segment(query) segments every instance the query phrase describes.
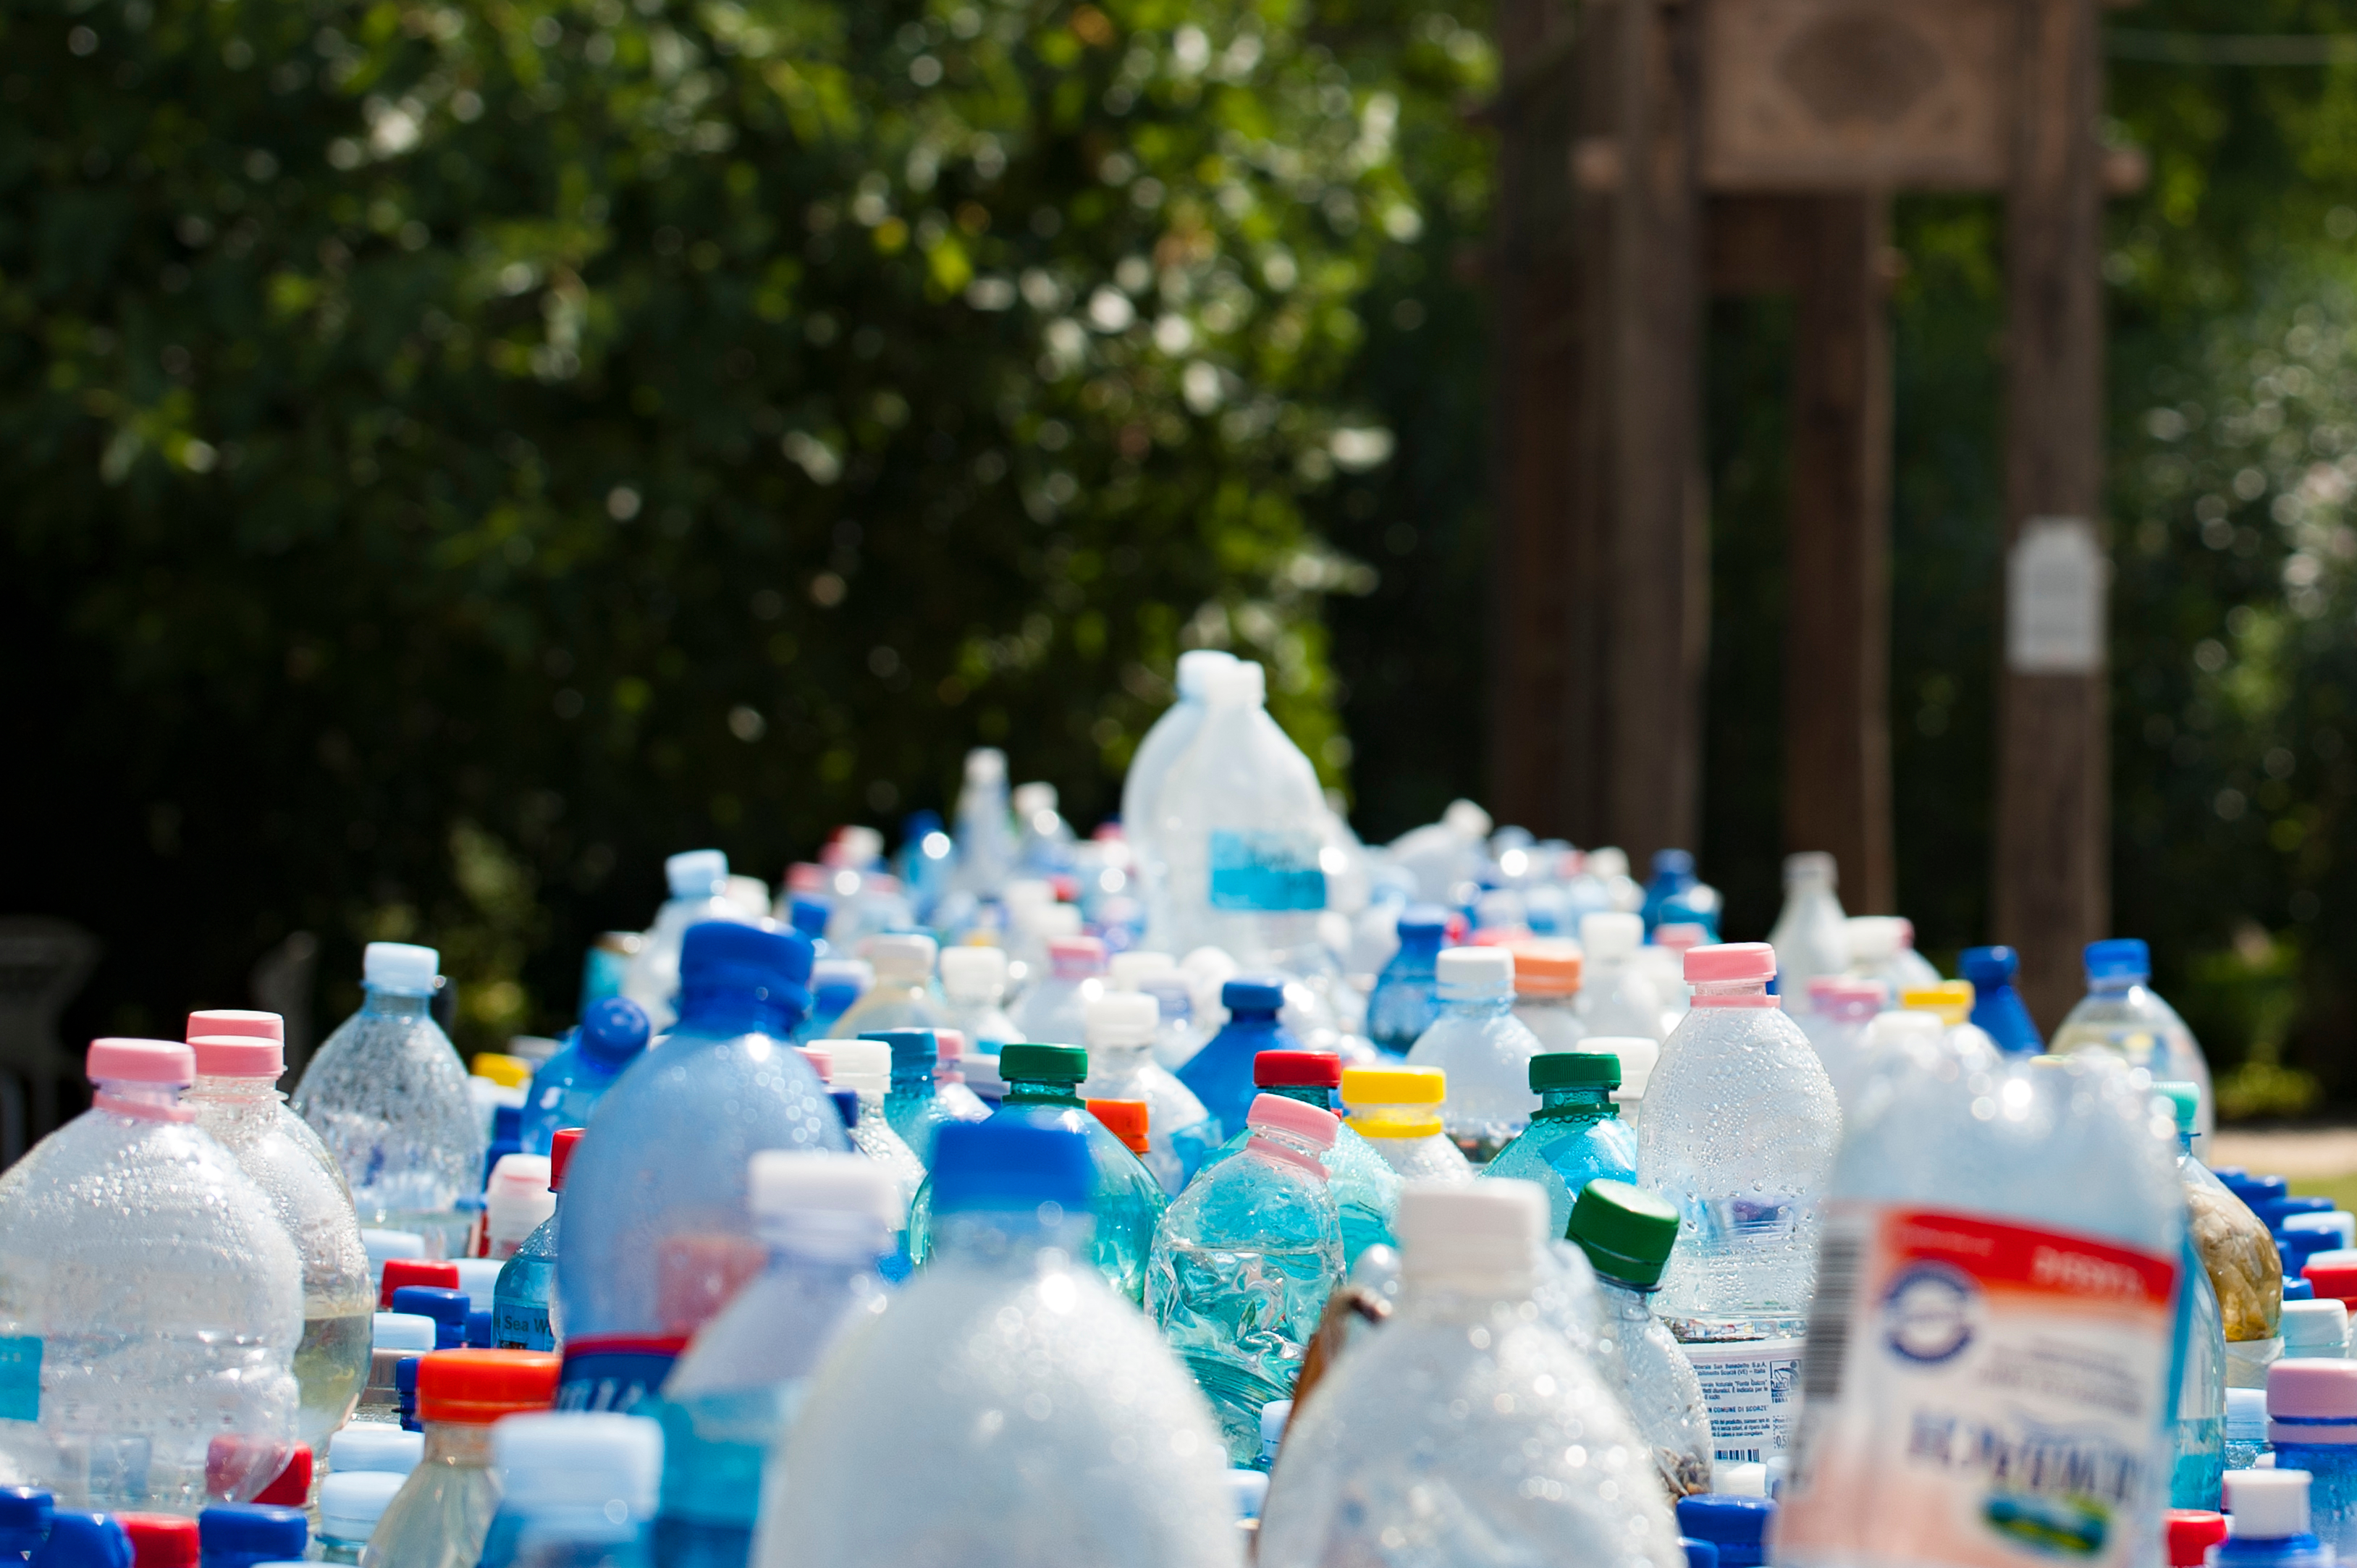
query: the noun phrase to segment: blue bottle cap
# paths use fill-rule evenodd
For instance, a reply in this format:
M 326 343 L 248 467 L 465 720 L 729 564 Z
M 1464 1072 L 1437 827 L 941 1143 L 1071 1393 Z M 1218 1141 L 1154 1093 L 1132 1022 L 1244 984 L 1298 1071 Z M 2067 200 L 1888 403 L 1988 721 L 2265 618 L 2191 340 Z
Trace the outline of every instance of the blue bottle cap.
M 1710 1541 L 1691 1537 L 1681 1537 L 1679 1544 L 1684 1553 L 1687 1568 L 1719 1568 L 1719 1553 L 1717 1546 Z
M 1088 1208 L 1094 1171 L 1085 1135 L 1060 1125 L 1035 1123 L 1003 1112 L 984 1122 L 948 1122 L 936 1133 L 931 1172 L 932 1201 L 935 1212 L 1027 1209 L 1052 1202 L 1071 1212 Z
M 1961 977 L 1972 983 L 1979 990 L 2010 982 L 2018 972 L 2018 956 L 2012 948 L 2002 946 L 1965 948 L 1960 956 L 1959 970 Z
M 493 1143 L 516 1143 L 521 1137 L 522 1107 L 517 1105 L 499 1104 L 494 1107 L 494 1117 L 491 1139 Z
M 1283 1006 L 1284 986 L 1281 978 L 1234 978 L 1224 983 L 1222 990 L 1222 1004 L 1232 1014 L 1274 1014 Z
M 462 1348 L 465 1342 L 469 1299 L 462 1291 L 432 1286 L 400 1286 L 393 1291 L 393 1312 L 426 1316 L 436 1323 L 436 1349 Z
M 2246 1174 L 2222 1170 L 2213 1173 L 2238 1197 L 2255 1209 L 2256 1205 L 2266 1199 L 2287 1196 L 2287 1181 L 2280 1176 Z
M 809 937 L 770 921 L 752 923 L 708 921 L 690 927 L 683 938 L 681 969 L 683 988 L 746 990 L 759 993 L 772 1001 L 807 1008 L 805 990 L 815 955 Z
M 891 1049 L 893 1065 L 897 1068 L 912 1068 L 920 1064 L 930 1064 L 937 1060 L 938 1047 L 933 1031 L 921 1029 L 894 1029 L 864 1033 L 857 1037 L 864 1040 L 886 1043 Z
M 2312 1283 L 2303 1278 L 2287 1278 L 2284 1281 L 2282 1297 L 2285 1302 L 2313 1300 L 2315 1296 Z
M 119 1521 L 103 1513 L 82 1510 L 55 1510 L 47 1541 L 31 1558 L 29 1568 L 134 1568 L 134 1551 L 127 1532 Z
M 578 1041 L 587 1053 L 603 1062 L 621 1062 L 643 1050 L 651 1035 L 651 1023 L 644 1010 L 634 1001 L 619 996 L 604 998 L 591 1006 L 583 1016 Z
M 302 1509 L 248 1503 L 210 1505 L 198 1516 L 201 1552 L 207 1559 L 224 1553 L 256 1559 L 283 1560 L 300 1559 L 308 1537 L 307 1518 Z
M 829 1095 L 845 1129 L 849 1130 L 856 1126 L 859 1116 L 859 1099 L 856 1090 L 830 1090 Z
M 1764 1560 L 1764 1538 L 1777 1506 L 1769 1498 L 1719 1494 L 1705 1494 L 1680 1498 L 1675 1508 L 1680 1533 L 1713 1543 L 1717 1548 L 1720 1568 L 1757 1568 Z
M 1652 869 L 1655 875 L 1686 876 L 1694 874 L 1695 861 L 1691 853 L 1684 849 L 1665 848 L 1655 852 L 1652 858 Z
M 490 1308 L 474 1309 L 470 1307 L 467 1319 L 466 1342 L 468 1348 L 494 1348 L 492 1313 Z
M 829 907 L 821 901 L 798 896 L 791 901 L 789 918 L 793 929 L 811 939 L 822 939 L 832 914 Z
M 2330 1213 L 2334 1208 L 2333 1200 L 2325 1197 L 2287 1196 L 2264 1199 L 2251 1207 L 2257 1217 L 2274 1231 L 2280 1233 L 2284 1220 L 2295 1213 Z
M 2150 978 L 2149 949 L 2142 939 L 2122 938 L 2103 940 L 2089 944 L 2084 950 L 2083 959 L 2086 976 L 2090 982 L 2105 979 L 2141 981 Z
M 1416 904 L 1405 908 L 1395 923 L 1399 939 L 1405 944 L 1414 939 L 1420 942 L 1426 941 L 1437 942 L 1445 936 L 1448 917 L 1445 909 L 1430 904 Z
M 0 1487 L 0 1552 L 28 1552 L 39 1548 L 49 1533 L 55 1511 L 52 1494 L 36 1487 Z

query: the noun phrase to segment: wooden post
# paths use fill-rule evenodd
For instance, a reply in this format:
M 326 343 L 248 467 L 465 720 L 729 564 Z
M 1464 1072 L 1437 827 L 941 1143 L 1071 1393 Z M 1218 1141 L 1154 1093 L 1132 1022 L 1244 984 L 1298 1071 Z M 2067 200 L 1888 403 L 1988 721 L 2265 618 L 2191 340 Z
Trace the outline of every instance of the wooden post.
M 2032 519 L 2082 520 L 2101 536 L 2103 432 L 2100 155 L 2095 137 L 2101 83 L 2096 0 L 2023 0 L 2014 158 L 2007 216 L 2007 538 L 2009 551 Z M 2082 945 L 2104 935 L 2109 919 L 2107 699 L 2098 622 L 2093 669 L 2025 671 L 2010 654 L 2001 684 L 1992 931 L 2021 953 L 2019 988 L 2040 1026 L 2050 1031 L 2079 994 Z

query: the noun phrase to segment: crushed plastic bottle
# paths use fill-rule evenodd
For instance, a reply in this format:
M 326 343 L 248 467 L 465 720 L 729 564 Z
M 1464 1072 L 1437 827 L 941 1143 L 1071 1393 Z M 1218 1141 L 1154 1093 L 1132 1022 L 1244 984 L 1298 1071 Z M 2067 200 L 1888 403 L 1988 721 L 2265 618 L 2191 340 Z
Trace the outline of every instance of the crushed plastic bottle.
M 1636 1138 L 1620 1119 L 1610 1096 L 1621 1079 L 1619 1058 L 1610 1053 L 1561 1052 L 1533 1056 L 1527 1069 L 1529 1086 L 1542 1103 L 1527 1127 L 1482 1170 L 1481 1176 L 1529 1180 L 1548 1196 L 1550 1235 L 1562 1235 L 1570 1221 L 1578 1194 L 1593 1180 L 1634 1181 L 1637 1152 Z
M 1589 1261 L 1597 1280 L 1603 1324 L 1590 1356 L 1598 1374 L 1620 1399 L 1652 1455 L 1657 1474 L 1671 1498 L 1708 1491 L 1715 1469 L 1709 1413 L 1700 1380 L 1675 1339 L 1654 1315 L 1651 1302 L 1677 1236 L 1680 1218 L 1672 1207 L 1624 1181 L 1599 1177 L 1580 1189 L 1566 1233 Z
M 597 1103 L 615 1080 L 646 1047 L 651 1036 L 651 1022 L 641 1006 L 619 996 L 596 1004 L 586 1012 L 574 1039 L 534 1070 L 520 1122 L 521 1152 L 533 1155 L 548 1155 L 558 1129 L 586 1126 Z
M 1446 1075 L 1437 1069 L 1402 1066 L 1397 1068 L 1345 1068 L 1341 1079 L 1341 1096 L 1350 1112 L 1349 1123 L 1403 1180 L 1471 1181 L 1474 1174 L 1460 1147 L 1447 1136 L 1440 1111 L 1447 1095 Z
M 1448 925 L 1447 912 L 1435 905 L 1407 907 L 1396 918 L 1398 946 L 1379 974 L 1368 1004 L 1367 1031 L 1375 1047 L 1404 1058 L 1438 1014 L 1437 968 Z
M 418 1416 L 425 1432 L 424 1456 L 385 1508 L 361 1557 L 361 1568 L 477 1568 L 503 1490 L 492 1447 L 493 1425 L 506 1416 L 547 1410 L 557 1389 L 560 1359 L 551 1354 L 519 1351 L 457 1349 L 429 1353 L 417 1365 Z
M 1634 915 L 1613 911 L 1582 917 L 1579 939 L 1583 950 L 1585 970 L 1580 995 L 1582 1020 L 1590 1036 L 1641 1037 L 1659 1042 L 1664 1037 L 1663 1000 L 1637 957 L 1643 936 L 1643 922 Z
M 548 1190 L 553 1202 L 547 1216 L 501 1265 L 492 1290 L 492 1342 L 494 1348 L 543 1351 L 559 1349 L 563 1337 L 562 1321 L 554 1291 L 565 1176 L 583 1130 L 570 1127 L 555 1133 L 549 1157 Z
M 1175 1197 L 1219 1142 L 1220 1124 L 1179 1079 L 1153 1061 L 1153 1048 L 1160 1020 L 1160 1006 L 1153 997 L 1130 991 L 1101 994 L 1088 1003 L 1084 1013 L 1090 1075 L 1080 1092 L 1086 1099 L 1142 1101 L 1147 1107 L 1149 1149 L 1143 1158 L 1168 1195 Z
M 729 870 L 726 854 L 718 850 L 696 850 L 673 854 L 664 861 L 668 897 L 631 960 L 623 981 L 621 994 L 637 1004 L 647 1015 L 652 1032 L 662 1034 L 675 1021 L 683 940 L 690 927 L 709 921 L 741 922 L 749 918 L 743 908 L 728 894 Z
M 836 1037 L 853 1037 L 895 1030 L 933 1030 L 951 1026 L 947 1011 L 931 979 L 938 950 L 931 937 L 912 933 L 888 933 L 869 939 L 866 954 L 873 972 L 873 986 L 835 1021 L 831 1034 Z
M 1787 854 L 1782 866 L 1784 902 L 1767 940 L 1776 954 L 1779 1003 L 1789 1012 L 1799 1013 L 1809 1000 L 1811 983 L 1818 978 L 1846 974 L 1849 958 L 1846 917 L 1837 895 L 1837 865 L 1833 854 L 1815 850 Z
M 2202 1153 L 2214 1125 L 2214 1099 L 2210 1072 L 2198 1041 L 2173 1008 L 2149 987 L 2150 961 L 2147 945 L 2139 939 L 2111 939 L 2089 944 L 2083 956 L 2089 993 L 2074 1005 L 2057 1030 L 2050 1048 L 2055 1055 L 2065 1055 L 2091 1049 L 2105 1049 L 2149 1073 L 2156 1081 L 2186 1081 L 2197 1084 L 2201 1096 L 2195 1153 Z
M 492 1431 L 493 1457 L 502 1480 L 501 1497 L 486 1537 L 479 1568 L 650 1568 L 655 1561 L 651 1526 L 664 1460 L 663 1434 L 651 1418 L 608 1412 L 522 1413 L 503 1419 Z
M 1537 1037 L 1514 1016 L 1514 961 L 1512 953 L 1499 946 L 1445 949 L 1436 964 L 1440 1014 L 1408 1054 L 1409 1066 L 1437 1069 L 1445 1073 L 1448 1095 L 1441 1112 L 1446 1130 L 1470 1162 L 1482 1165 L 1523 1130 L 1540 1102 L 1529 1085 L 1529 1063 L 1542 1049 Z
M 1220 999 L 1229 1016 L 1222 1027 L 1177 1071 L 1177 1077 L 1223 1130 L 1242 1127 L 1256 1090 L 1253 1081 L 1254 1061 L 1262 1051 L 1300 1049 L 1301 1044 L 1278 1018 L 1286 999 L 1281 977 L 1232 978 L 1220 986 Z

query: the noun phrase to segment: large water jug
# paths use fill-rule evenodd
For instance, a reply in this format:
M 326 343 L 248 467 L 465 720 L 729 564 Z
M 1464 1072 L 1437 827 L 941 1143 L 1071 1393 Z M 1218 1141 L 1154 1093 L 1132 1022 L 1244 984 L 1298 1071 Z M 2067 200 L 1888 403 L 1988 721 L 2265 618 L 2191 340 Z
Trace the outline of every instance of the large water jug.
M 1175 671 L 1176 702 L 1159 716 L 1140 741 L 1125 777 L 1121 802 L 1121 822 L 1142 887 L 1149 932 L 1168 929 L 1168 875 L 1155 834 L 1158 798 L 1169 772 L 1200 728 L 1205 715 L 1204 685 L 1211 671 L 1234 662 L 1233 656 L 1222 650 L 1190 650 L 1178 655 Z

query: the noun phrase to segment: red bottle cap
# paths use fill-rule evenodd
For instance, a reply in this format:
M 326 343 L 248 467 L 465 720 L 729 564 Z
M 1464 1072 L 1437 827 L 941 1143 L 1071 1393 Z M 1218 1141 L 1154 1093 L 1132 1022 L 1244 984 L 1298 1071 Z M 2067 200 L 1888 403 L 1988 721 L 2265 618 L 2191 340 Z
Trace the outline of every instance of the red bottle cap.
M 2195 1509 L 2169 1509 L 2167 1516 L 2167 1553 L 2171 1568 L 2200 1568 L 2205 1562 L 2208 1549 L 2224 1540 L 2228 1530 L 2225 1517 L 2221 1512 Z
M 583 1133 L 582 1128 L 565 1128 L 553 1133 L 551 1155 L 551 1173 L 548 1190 L 554 1192 L 562 1190 L 566 1169 Z
M 1092 1099 L 1085 1101 L 1086 1109 L 1135 1153 L 1144 1155 L 1148 1149 L 1148 1105 L 1142 1101 Z
M 2357 1303 L 2357 1263 L 2342 1262 L 2310 1262 L 2303 1269 L 2302 1276 L 2312 1285 L 2316 1299 L 2336 1299 L 2348 1303 Z
M 488 1425 L 504 1415 L 548 1409 L 555 1398 L 562 1359 L 554 1352 L 469 1348 L 436 1351 L 420 1359 L 417 1378 L 417 1413 L 419 1421 Z
M 1254 1059 L 1254 1080 L 1256 1087 L 1322 1087 L 1338 1090 L 1341 1080 L 1342 1064 L 1339 1056 L 1330 1052 L 1306 1050 L 1267 1050 L 1257 1053 Z
M 275 1479 L 253 1498 L 255 1503 L 298 1508 L 307 1504 L 313 1471 L 313 1455 L 307 1444 L 296 1444 L 287 1464 Z
M 149 1512 L 116 1512 L 112 1515 L 124 1528 L 132 1543 L 135 1568 L 195 1568 L 200 1558 L 200 1541 L 198 1522 L 194 1518 Z
M 383 1264 L 378 1310 L 390 1312 L 394 1290 L 405 1286 L 422 1286 L 455 1290 L 461 1288 L 456 1263 L 406 1259 L 391 1259 Z

